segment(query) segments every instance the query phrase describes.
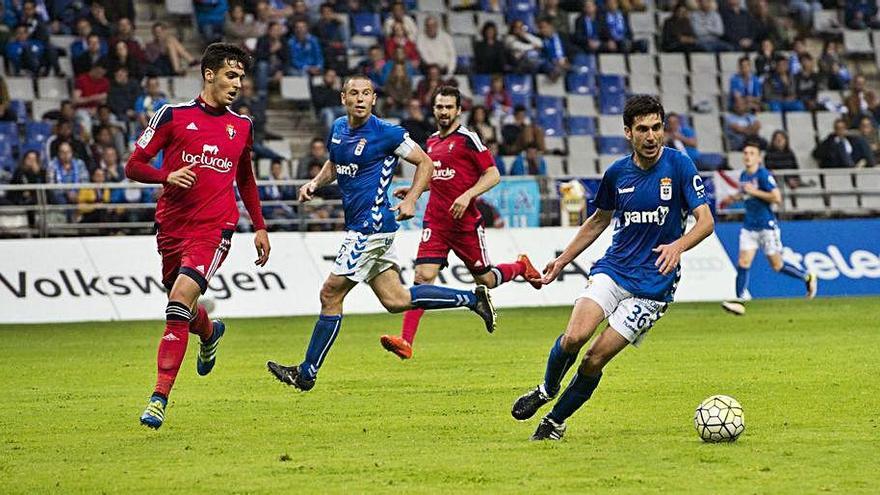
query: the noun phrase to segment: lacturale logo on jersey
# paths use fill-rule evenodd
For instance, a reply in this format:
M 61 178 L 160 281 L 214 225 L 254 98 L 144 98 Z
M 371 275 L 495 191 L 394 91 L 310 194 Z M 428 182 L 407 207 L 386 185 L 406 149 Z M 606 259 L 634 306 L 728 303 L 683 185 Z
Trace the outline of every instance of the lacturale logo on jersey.
M 454 178 L 456 173 L 455 169 L 448 167 L 443 168 L 441 161 L 433 161 L 434 169 L 432 175 L 432 179 L 443 180 L 449 180 Z
M 639 211 L 623 212 L 624 227 L 634 224 L 656 223 L 658 225 L 663 225 L 669 212 L 669 207 L 665 206 L 659 206 L 656 210 L 650 211 Z
M 345 175 L 353 177 L 357 174 L 359 167 L 357 164 L 351 163 L 347 165 L 336 164 L 336 171 L 337 175 Z
M 229 172 L 233 166 L 233 162 L 224 156 L 215 156 L 219 154 L 219 148 L 217 145 L 203 144 L 201 154 L 188 153 L 185 149 L 182 152 L 181 160 L 185 163 L 191 165 L 196 164 L 201 168 L 208 168 L 223 173 Z

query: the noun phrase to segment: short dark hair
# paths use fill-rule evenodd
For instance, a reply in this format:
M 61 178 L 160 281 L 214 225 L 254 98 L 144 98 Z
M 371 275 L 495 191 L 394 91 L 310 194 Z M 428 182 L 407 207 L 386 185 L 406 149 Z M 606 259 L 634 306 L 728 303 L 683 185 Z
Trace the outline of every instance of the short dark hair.
M 363 74 L 353 74 L 346 77 L 342 85 L 343 91 L 349 82 L 355 80 L 359 79 L 367 81 L 371 83 L 371 85 L 375 86 L 372 80 L 367 76 Z
M 637 117 L 655 114 L 659 114 L 660 120 L 665 122 L 665 111 L 659 99 L 655 95 L 637 94 L 627 98 L 624 109 L 623 118 L 625 127 L 631 127 Z
M 758 139 L 751 137 L 747 138 L 746 138 L 743 145 L 743 150 L 747 147 L 754 147 L 760 149 L 758 150 L 762 149 L 762 144 Z
M 749 62 L 750 67 L 751 65 L 751 60 L 749 57 L 749 56 L 744 55 L 739 58 L 737 62 L 737 65 L 739 65 L 744 61 Z
M 203 79 L 206 70 L 219 71 L 229 60 L 240 62 L 245 72 L 249 72 L 253 63 L 253 59 L 245 50 L 238 46 L 230 43 L 216 42 L 209 45 L 206 49 L 202 57 L 201 68 L 201 72 Z
M 436 102 L 436 98 L 439 96 L 451 96 L 455 97 L 455 103 L 457 108 L 461 108 L 461 93 L 459 89 L 453 86 L 448 85 L 444 85 L 439 87 L 434 93 L 431 98 L 432 107 Z
M 325 142 L 325 140 L 323 138 L 319 137 L 315 136 L 317 137 L 313 137 L 311 141 L 310 140 L 310 145 L 314 145 L 315 143 L 319 143 L 324 144 Z

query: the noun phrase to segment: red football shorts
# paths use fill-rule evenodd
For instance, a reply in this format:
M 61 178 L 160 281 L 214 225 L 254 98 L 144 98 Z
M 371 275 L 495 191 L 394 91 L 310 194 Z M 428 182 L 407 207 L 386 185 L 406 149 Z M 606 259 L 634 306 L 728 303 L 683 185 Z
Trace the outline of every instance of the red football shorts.
M 487 272 L 492 268 L 485 245 L 485 238 L 483 226 L 478 226 L 473 230 L 435 230 L 429 227 L 423 229 L 415 264 L 438 264 L 443 268 L 448 266 L 448 254 L 451 249 L 465 264 L 472 273 L 479 275 Z
M 162 258 L 162 283 L 170 291 L 178 275 L 183 274 L 188 276 L 197 282 L 203 295 L 207 289 L 208 282 L 226 258 L 231 244 L 232 230 L 221 230 L 214 235 L 202 235 L 186 238 L 172 237 L 164 234 L 160 231 L 157 235 L 158 250 Z

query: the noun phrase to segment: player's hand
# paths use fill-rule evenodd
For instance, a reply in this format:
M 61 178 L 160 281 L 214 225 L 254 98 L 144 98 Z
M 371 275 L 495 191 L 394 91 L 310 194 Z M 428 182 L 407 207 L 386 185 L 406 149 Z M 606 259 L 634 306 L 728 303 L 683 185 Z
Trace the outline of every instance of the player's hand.
M 264 228 L 260 230 L 256 231 L 254 241 L 258 257 L 255 261 L 255 265 L 260 266 L 265 266 L 268 260 L 270 251 L 270 245 L 267 232 Z
M 561 257 L 557 257 L 549 262 L 546 266 L 543 271 L 543 277 L 540 281 L 545 285 L 547 285 L 554 281 L 559 274 L 566 265 L 567 263 L 562 260 L 561 261 Z
M 454 219 L 459 219 L 463 216 L 469 205 L 472 199 L 471 195 L 467 192 L 466 192 L 458 196 L 449 209 Z
M 198 175 L 191 169 L 196 165 L 193 163 L 169 173 L 166 179 L 166 183 L 172 185 L 186 189 L 191 188 L 195 183 Z
M 391 208 L 392 211 L 397 211 L 398 213 L 395 219 L 399 221 L 411 219 L 415 216 L 416 209 L 416 205 L 414 200 L 410 200 L 404 199 L 399 203 Z
M 393 196 L 397 198 L 398 199 L 403 200 L 409 192 L 410 191 L 410 187 L 397 187 L 393 192 Z
M 746 183 L 742 185 L 743 189 L 743 190 L 746 194 L 753 195 L 754 195 L 754 193 L 758 191 L 758 189 L 753 183 L 749 182 Z
M 310 181 L 300 187 L 298 195 L 298 201 L 302 202 L 306 202 L 311 200 L 316 189 L 317 189 L 317 185 L 312 181 Z
M 677 242 L 674 242 L 670 244 L 664 244 L 656 247 L 651 251 L 660 253 L 655 263 L 661 274 L 666 275 L 670 273 L 679 265 L 681 255 L 683 250 Z

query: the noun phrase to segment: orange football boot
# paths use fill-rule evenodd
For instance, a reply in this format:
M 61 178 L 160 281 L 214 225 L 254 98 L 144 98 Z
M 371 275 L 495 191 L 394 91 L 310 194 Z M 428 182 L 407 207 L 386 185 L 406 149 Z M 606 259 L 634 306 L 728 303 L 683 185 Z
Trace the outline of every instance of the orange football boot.
M 526 254 L 520 254 L 515 261 L 525 266 L 525 270 L 523 276 L 534 289 L 542 289 L 543 284 L 540 280 L 542 277 L 541 273 L 535 268 Z
M 410 344 L 400 336 L 384 335 L 380 339 L 381 345 L 388 351 L 395 354 L 402 360 L 409 359 L 412 357 L 413 350 Z

